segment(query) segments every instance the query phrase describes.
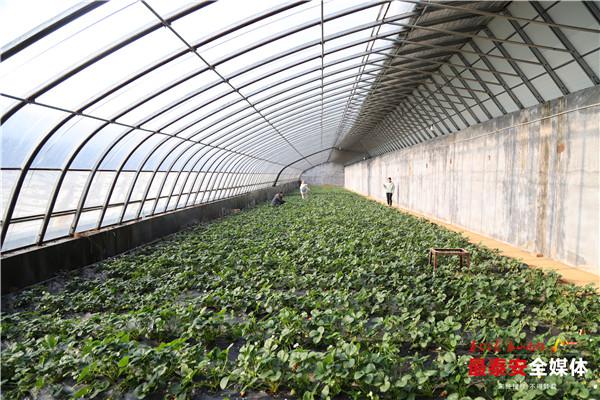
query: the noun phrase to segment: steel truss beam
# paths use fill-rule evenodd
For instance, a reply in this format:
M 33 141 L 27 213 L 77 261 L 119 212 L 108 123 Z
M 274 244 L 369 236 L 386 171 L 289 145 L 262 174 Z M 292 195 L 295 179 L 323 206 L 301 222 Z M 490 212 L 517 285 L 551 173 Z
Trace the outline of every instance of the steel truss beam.
M 530 50 L 546 71 L 560 90 L 564 96 L 570 93 L 566 86 L 558 76 L 550 65 L 545 56 L 541 53 L 540 49 L 534 46 L 530 46 Z M 529 36 L 524 30 L 516 21 L 510 20 L 511 25 L 525 43 L 529 45 L 533 45 L 533 42 Z M 508 11 L 505 12 L 508 14 Z
M 404 27 L 410 27 L 437 32 L 443 34 L 467 38 L 470 39 L 475 39 L 490 40 L 495 42 L 509 44 L 517 46 L 541 49 L 552 51 L 561 52 L 569 52 L 568 50 L 551 46 L 529 43 L 524 43 L 517 41 L 512 40 L 486 37 L 474 34 L 471 34 L 459 31 L 431 27 L 429 26 L 423 26 L 411 24 L 407 24 L 396 22 L 392 22 L 389 24 Z
M 560 41 L 573 55 L 576 61 L 593 83 L 595 85 L 600 84 L 600 79 L 598 76 L 575 48 L 574 46 L 564 33 L 563 33 L 559 24 L 555 24 L 553 20 L 550 16 L 540 4 L 538 1 L 532 1 L 531 4 L 536 11 Z M 562 28 L 565 29 L 564 25 Z
M 600 34 L 600 30 L 591 28 L 562 24 L 558 24 L 551 21 L 544 21 L 509 15 L 511 14 L 503 14 L 500 12 L 490 12 L 474 8 L 457 6 L 447 3 L 435 2 L 427 0 L 402 0 L 403 2 L 423 5 L 427 7 L 439 8 L 462 11 L 467 13 L 489 17 L 505 19 L 509 21 L 530 23 L 545 26 L 556 28 Z

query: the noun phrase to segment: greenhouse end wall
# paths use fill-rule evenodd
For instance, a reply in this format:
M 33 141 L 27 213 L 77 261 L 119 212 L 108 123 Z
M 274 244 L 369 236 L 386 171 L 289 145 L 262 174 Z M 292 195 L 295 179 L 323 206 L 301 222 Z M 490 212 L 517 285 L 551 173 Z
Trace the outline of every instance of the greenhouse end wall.
M 390 175 L 396 184 L 394 199 L 401 207 L 419 212 L 511 244 L 526 250 L 544 255 L 599 275 L 600 212 L 599 208 L 600 88 L 595 87 L 580 91 L 571 95 L 482 123 L 459 132 L 412 147 L 347 166 L 345 170 L 345 188 L 384 200 L 383 180 Z
M 330 185 L 342 187 L 344 186 L 344 167 L 340 164 L 328 162 L 314 167 L 307 170 L 302 173 L 301 178 L 303 180 L 310 185 Z

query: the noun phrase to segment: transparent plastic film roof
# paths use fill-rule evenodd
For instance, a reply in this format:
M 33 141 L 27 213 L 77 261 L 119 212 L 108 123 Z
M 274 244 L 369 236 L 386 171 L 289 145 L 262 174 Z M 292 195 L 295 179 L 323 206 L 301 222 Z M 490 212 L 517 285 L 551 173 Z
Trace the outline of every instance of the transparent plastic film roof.
M 0 2 L 2 51 L 0 69 L 2 203 L 2 252 L 12 251 L 157 214 L 227 198 L 265 187 L 297 180 L 303 171 L 328 161 L 345 163 L 417 144 L 517 110 L 599 84 L 600 11 L 596 2 L 461 2 L 333 0 L 329 1 L 187 1 L 163 0 L 88 2 L 33 2 L 10 0 Z

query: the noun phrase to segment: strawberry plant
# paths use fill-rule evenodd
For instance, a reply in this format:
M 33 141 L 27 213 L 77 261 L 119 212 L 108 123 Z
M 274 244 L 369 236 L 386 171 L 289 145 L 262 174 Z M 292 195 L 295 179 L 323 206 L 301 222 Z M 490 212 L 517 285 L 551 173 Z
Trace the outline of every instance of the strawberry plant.
M 315 189 L 307 202 L 294 195 L 276 210 L 266 204 L 173 235 L 162 241 L 3 298 L 1 321 L 2 356 L 1 389 L 5 399 L 46 398 L 197 398 L 203 395 L 234 398 L 265 391 L 271 396 L 304 399 L 424 399 L 599 398 L 600 298 L 594 289 L 560 284 L 556 274 L 524 268 L 521 263 L 481 246 L 470 244 L 465 238 L 429 222 L 380 205 L 340 189 Z M 470 342 L 491 342 L 497 339 L 518 343 L 543 342 L 547 350 L 519 354 L 524 357 L 583 357 L 588 363 L 584 376 L 510 377 L 470 376 L 468 359 L 497 357 L 493 350 L 470 351 Z M 456 260 L 446 259 L 435 275 L 426 260 L 430 247 L 463 247 L 471 253 L 471 270 L 462 270 Z M 506 386 L 527 381 L 553 384 L 547 388 L 510 389 Z M 576 348 L 559 348 L 555 355 L 548 350 L 557 340 L 577 341 Z

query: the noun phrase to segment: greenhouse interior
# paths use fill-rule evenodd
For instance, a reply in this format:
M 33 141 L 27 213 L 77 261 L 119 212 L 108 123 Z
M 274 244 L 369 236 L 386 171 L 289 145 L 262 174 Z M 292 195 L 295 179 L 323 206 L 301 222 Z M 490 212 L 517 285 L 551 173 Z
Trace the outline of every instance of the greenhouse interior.
M 0 0 L 0 82 L 1 258 L 0 399 L 178 399 L 215 400 L 406 399 L 600 399 L 600 1 L 295 0 L 131 0 L 85 1 Z

